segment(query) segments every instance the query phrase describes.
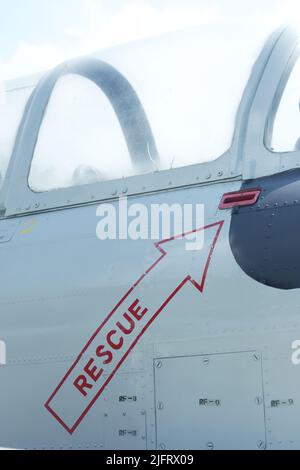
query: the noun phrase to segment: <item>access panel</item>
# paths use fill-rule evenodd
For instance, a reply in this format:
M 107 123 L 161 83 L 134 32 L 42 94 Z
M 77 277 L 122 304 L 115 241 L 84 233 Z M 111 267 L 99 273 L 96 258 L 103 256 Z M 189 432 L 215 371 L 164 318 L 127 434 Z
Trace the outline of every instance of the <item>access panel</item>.
M 264 406 L 261 365 L 261 359 L 259 353 L 253 351 L 201 356 L 179 357 L 155 359 L 154 363 L 155 373 L 157 449 L 265 449 L 265 429 Z

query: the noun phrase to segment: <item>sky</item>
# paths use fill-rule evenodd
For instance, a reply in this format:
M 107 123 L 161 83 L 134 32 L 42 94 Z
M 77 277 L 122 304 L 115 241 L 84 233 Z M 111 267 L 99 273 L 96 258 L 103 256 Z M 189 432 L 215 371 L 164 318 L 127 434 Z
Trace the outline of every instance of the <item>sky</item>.
M 228 19 L 253 25 L 253 35 L 264 30 L 268 34 L 270 30 L 283 23 L 300 20 L 300 5 L 298 0 L 206 0 L 0 0 L 1 11 L 0 26 L 0 70 L 2 79 L 12 78 L 47 69 L 68 58 L 99 50 L 141 38 L 154 36 L 165 32 L 214 21 Z

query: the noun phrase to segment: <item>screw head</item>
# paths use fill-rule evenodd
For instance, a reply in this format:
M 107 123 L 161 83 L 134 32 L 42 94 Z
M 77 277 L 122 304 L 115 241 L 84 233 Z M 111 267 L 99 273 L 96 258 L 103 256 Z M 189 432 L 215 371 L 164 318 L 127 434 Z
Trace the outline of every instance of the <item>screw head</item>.
M 258 405 L 260 405 L 264 402 L 263 401 L 262 397 L 257 396 L 255 399 L 255 403 Z
M 262 450 L 265 449 L 265 442 L 263 440 L 259 440 L 261 441 L 258 441 L 257 445 L 258 449 Z
M 204 365 L 208 365 L 209 363 L 209 359 L 210 358 L 207 357 L 203 358 L 203 362 L 202 360 L 203 364 Z
M 206 446 L 208 450 L 213 450 L 214 448 L 214 443 L 212 442 L 208 442 Z
M 163 410 L 164 408 L 164 403 L 162 402 L 158 402 L 157 409 L 159 410 Z
M 156 368 L 159 369 L 162 367 L 162 361 L 157 361 L 156 364 Z
M 259 353 L 255 352 L 253 355 L 253 359 L 256 361 L 259 361 L 260 360 L 260 356 Z
M 163 443 L 162 442 L 159 446 L 159 447 L 161 450 L 165 450 L 166 449 L 166 445 Z

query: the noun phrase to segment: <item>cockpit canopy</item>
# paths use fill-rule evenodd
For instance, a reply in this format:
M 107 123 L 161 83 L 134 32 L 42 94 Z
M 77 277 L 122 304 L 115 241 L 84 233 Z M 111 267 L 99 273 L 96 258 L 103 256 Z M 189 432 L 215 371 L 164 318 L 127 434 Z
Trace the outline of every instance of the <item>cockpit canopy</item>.
M 253 64 L 260 50 L 266 34 L 253 38 L 253 32 L 241 25 L 221 24 L 217 23 L 175 33 L 118 47 L 92 56 L 111 66 L 127 80 L 140 102 L 149 124 L 154 143 L 149 142 L 149 136 L 145 136 L 146 156 L 154 165 L 140 165 L 132 154 L 132 146 L 137 148 L 143 131 L 133 126 L 143 126 L 140 117 L 132 119 L 132 129 L 128 128 L 125 137 L 119 117 L 107 93 L 88 78 L 74 73 L 64 73 L 59 77 L 51 95 L 37 138 L 28 179 L 29 187 L 36 193 L 124 178 L 134 175 L 181 167 L 213 160 L 226 152 L 230 147 L 233 134 L 236 113 Z M 0 94 L 0 163 L 1 181 L 4 178 L 13 149 L 17 132 L 25 107 L 37 84 L 39 76 L 30 79 L 13 81 L 6 84 L 6 91 Z M 132 98 L 128 94 L 127 105 Z M 129 93 L 128 87 L 123 93 Z

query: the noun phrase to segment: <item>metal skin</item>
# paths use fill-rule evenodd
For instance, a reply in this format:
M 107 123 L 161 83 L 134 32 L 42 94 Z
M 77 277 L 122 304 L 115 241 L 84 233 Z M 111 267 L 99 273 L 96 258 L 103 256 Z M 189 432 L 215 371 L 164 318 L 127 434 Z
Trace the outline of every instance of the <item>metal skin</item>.
M 204 249 L 198 252 L 186 252 L 183 240 L 173 238 L 156 245 L 150 240 L 99 240 L 96 236 L 96 207 L 118 185 L 119 195 L 124 187 L 124 181 L 102 188 L 77 188 L 41 194 L 31 193 L 26 182 L 32 155 L 22 153 L 17 140 L 2 194 L 3 216 L 0 222 L 0 336 L 7 346 L 7 364 L 0 367 L 0 443 L 1 447 L 51 449 L 299 449 L 300 371 L 291 361 L 292 343 L 300 334 L 297 247 L 297 204 L 298 170 L 281 173 L 297 166 L 300 152 L 294 152 L 289 159 L 275 153 L 272 161 L 257 132 L 256 119 L 262 122 L 261 136 L 267 137 L 270 111 L 276 107 L 278 88 L 287 77 L 287 65 L 294 53 L 299 38 L 288 29 L 272 36 L 255 65 L 240 106 L 232 148 L 216 161 L 179 171 L 174 170 L 127 179 L 130 202 L 142 202 L 148 206 L 159 203 L 205 204 L 204 227 L 194 227 L 204 231 Z M 218 210 L 222 194 L 261 185 L 263 195 L 253 208 Z M 83 394 L 73 384 L 79 376 L 85 376 L 90 385 Z M 89 202 L 95 192 L 97 204 Z M 273 217 L 275 221 L 270 228 L 268 220 Z M 279 204 L 272 217 L 274 203 Z

